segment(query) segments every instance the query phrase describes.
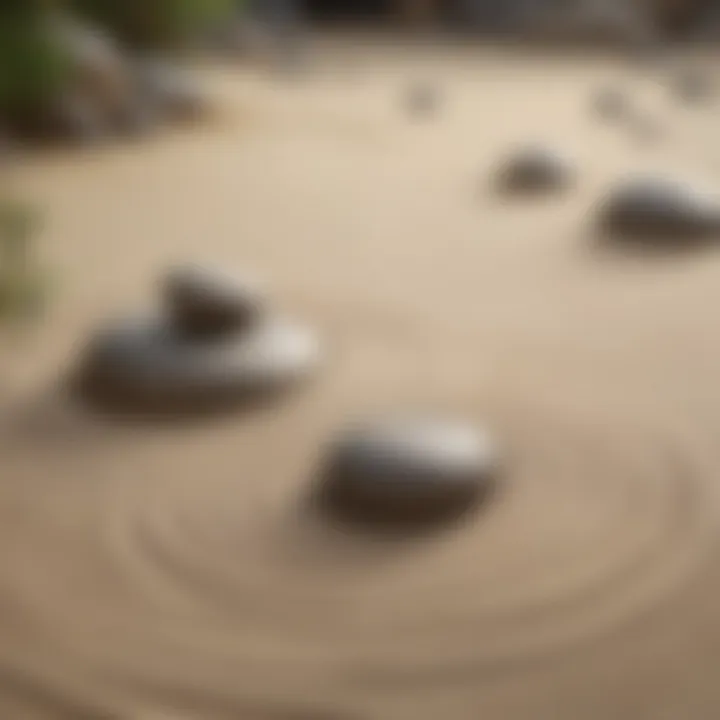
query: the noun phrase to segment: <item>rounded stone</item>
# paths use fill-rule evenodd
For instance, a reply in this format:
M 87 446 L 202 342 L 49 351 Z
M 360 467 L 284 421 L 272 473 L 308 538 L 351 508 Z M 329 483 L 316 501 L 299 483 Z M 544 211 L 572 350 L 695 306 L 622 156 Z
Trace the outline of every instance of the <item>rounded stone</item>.
M 229 274 L 206 268 L 190 266 L 174 269 L 166 275 L 163 285 L 163 294 L 170 318 L 176 325 L 178 329 L 191 335 L 215 335 L 250 328 L 262 318 L 266 297 L 257 279 L 234 277 Z
M 490 439 L 484 434 L 462 424 L 427 418 L 392 418 L 349 429 L 331 448 L 321 480 L 321 499 L 328 510 L 342 519 L 365 523 L 396 524 L 433 523 L 457 518 L 483 498 L 491 488 L 496 474 L 496 452 Z
M 192 338 L 179 331 L 173 323 L 163 318 L 125 321 L 101 332 L 91 342 L 81 362 L 76 379 L 78 388 L 89 398 L 124 408 L 165 411 L 213 408 L 260 393 L 282 388 L 305 376 L 315 367 L 319 353 L 316 337 L 307 330 L 281 318 L 267 318 L 251 328 L 209 339 Z
M 716 90 L 714 81 L 710 75 L 699 70 L 685 70 L 677 74 L 672 83 L 672 88 L 676 97 L 685 102 L 693 103 L 710 100 L 715 94 Z
M 567 188 L 575 181 L 577 173 L 575 166 L 569 157 L 552 148 L 543 146 L 529 146 L 520 149 L 511 154 L 509 158 L 502 163 L 497 171 L 496 181 L 498 189 L 503 192 L 522 193 L 551 192 Z
M 596 91 L 592 98 L 592 110 L 599 116 L 607 120 L 617 120 L 627 115 L 629 111 L 629 102 L 627 97 L 620 89 L 611 87 L 605 87 Z
M 429 115 L 437 111 L 440 103 L 440 94 L 437 88 L 428 82 L 419 82 L 412 85 L 407 89 L 406 98 L 406 106 L 411 114 L 417 116 L 424 116 Z
M 192 120 L 203 116 L 208 108 L 207 100 L 193 76 L 182 68 L 162 58 L 148 58 L 138 62 L 135 71 L 137 93 L 145 103 L 152 104 L 156 112 L 163 117 L 174 120 Z
M 696 188 L 690 184 L 676 179 L 660 177 L 641 177 L 631 179 L 612 189 L 606 198 L 601 201 L 597 215 L 598 226 L 603 233 L 611 237 L 666 240 L 697 240 L 720 236 L 720 203 L 714 195 Z

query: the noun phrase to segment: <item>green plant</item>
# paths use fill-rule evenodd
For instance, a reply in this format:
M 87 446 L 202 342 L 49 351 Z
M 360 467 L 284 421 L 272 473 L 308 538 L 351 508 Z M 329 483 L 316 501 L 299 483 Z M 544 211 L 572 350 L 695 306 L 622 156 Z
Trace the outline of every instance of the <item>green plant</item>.
M 107 27 L 125 43 L 141 47 L 173 46 L 192 40 L 193 36 L 204 31 L 220 18 L 234 10 L 237 6 L 236 0 L 75 0 L 75 7 L 88 17 Z
M 0 320 L 26 320 L 38 317 L 46 305 L 48 287 L 47 278 L 40 268 L 34 255 L 32 240 L 39 227 L 39 217 L 32 209 L 21 203 L 6 201 L 0 205 Z
M 70 74 L 70 64 L 69 59 L 50 21 L 50 13 L 39 4 L 31 2 L 22 7 L 4 6 L 0 10 L 0 118 L 11 125 L 31 121 L 47 110 L 62 91 Z

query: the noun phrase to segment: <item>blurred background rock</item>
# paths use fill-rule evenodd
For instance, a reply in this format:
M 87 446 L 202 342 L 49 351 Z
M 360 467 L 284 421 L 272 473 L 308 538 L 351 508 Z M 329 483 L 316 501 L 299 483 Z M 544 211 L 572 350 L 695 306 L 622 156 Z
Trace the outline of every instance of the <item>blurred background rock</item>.
M 714 37 L 720 18 L 719 0 L 493 0 L 238 0 L 4 0 L 0 6 L 0 133 L 23 137 L 59 137 L 92 143 L 115 134 L 145 132 L 163 120 L 198 116 L 204 106 L 201 94 L 177 58 L 199 44 L 237 53 L 254 53 L 263 43 L 294 40 L 306 21 L 373 16 L 383 22 L 431 26 L 451 22 L 457 28 L 509 34 L 551 42 L 639 44 L 656 35 L 665 39 Z
M 199 93 L 177 59 L 212 27 L 238 16 L 242 4 L 235 0 L 5 0 L 0 7 L 0 126 L 5 134 L 23 137 L 60 137 L 89 142 L 118 132 L 141 130 L 166 117 L 195 115 L 200 104 Z

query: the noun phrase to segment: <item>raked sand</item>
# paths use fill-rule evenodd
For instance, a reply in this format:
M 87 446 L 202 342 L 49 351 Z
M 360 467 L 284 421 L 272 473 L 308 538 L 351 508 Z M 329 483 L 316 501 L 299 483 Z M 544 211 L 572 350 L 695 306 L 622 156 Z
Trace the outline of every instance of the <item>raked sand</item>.
M 640 256 L 599 248 L 589 235 L 590 208 L 609 183 L 633 168 L 664 168 L 711 179 L 720 172 L 717 108 L 687 109 L 672 103 L 660 81 L 613 60 L 446 47 L 403 49 L 368 43 L 318 43 L 309 72 L 292 82 L 256 68 L 203 69 L 221 110 L 209 125 L 90 153 L 40 154 L 20 166 L 13 180 L 48 211 L 41 247 L 59 282 L 52 316 L 34 337 L 4 341 L 0 438 L 0 718 L 18 720 L 707 720 L 720 714 L 720 444 L 720 251 Z M 311 383 L 266 409 L 194 424 L 153 425 L 98 419 L 64 400 L 54 386 L 89 330 L 109 317 L 149 306 L 159 271 L 185 259 L 256 270 L 269 280 L 278 306 L 315 326 L 326 344 L 325 366 Z M 297 510 L 328 437 L 348 419 L 406 407 L 452 414 L 493 429 L 508 462 L 503 490 L 480 514 L 444 534 L 404 542 L 361 537 L 316 523 Z M 558 143 L 576 156 L 582 173 L 576 190 L 540 201 L 499 202 L 486 190 L 487 172 L 508 147 L 527 138 Z M 664 124 L 665 136 L 653 146 L 593 117 L 588 104 L 594 88 L 608 80 L 628 84 L 638 106 Z M 404 112 L 401 93 L 410 80 L 437 80 L 446 98 L 436 118 L 416 123 Z

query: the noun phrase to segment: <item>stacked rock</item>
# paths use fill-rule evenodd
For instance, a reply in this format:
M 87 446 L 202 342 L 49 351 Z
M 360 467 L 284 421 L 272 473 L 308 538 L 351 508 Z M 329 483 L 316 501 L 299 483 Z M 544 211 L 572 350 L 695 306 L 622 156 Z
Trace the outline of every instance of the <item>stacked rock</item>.
M 342 434 L 330 450 L 326 466 L 322 474 L 319 495 L 322 506 L 337 518 L 374 526 L 426 526 L 458 518 L 488 495 L 493 486 L 497 468 L 496 452 L 489 437 L 463 424 L 425 417 L 393 417 L 353 428 Z
M 164 284 L 164 298 L 170 315 L 179 329 L 189 336 L 204 337 L 216 336 L 250 328 L 258 324 L 263 316 L 265 301 L 264 293 L 258 281 L 248 278 L 241 280 L 222 273 L 202 268 L 189 267 L 174 270 L 166 276 Z
M 165 311 L 154 317 L 128 320 L 112 326 L 95 337 L 82 360 L 78 377 L 79 387 L 93 399 L 110 401 L 134 408 L 173 411 L 217 406 L 258 393 L 281 388 L 307 374 L 315 365 L 318 355 L 317 341 L 311 332 L 270 312 L 259 283 L 234 278 L 209 270 L 191 267 L 176 270 L 166 276 L 163 288 Z

